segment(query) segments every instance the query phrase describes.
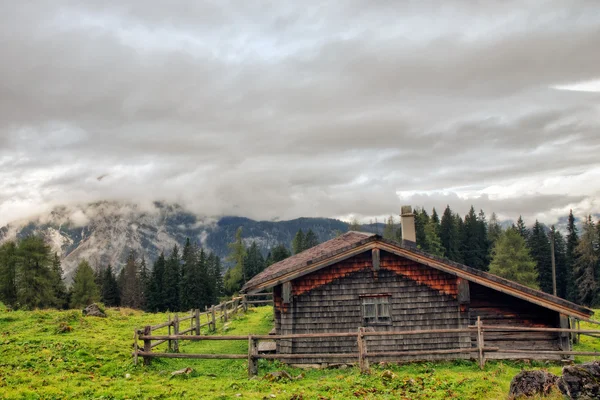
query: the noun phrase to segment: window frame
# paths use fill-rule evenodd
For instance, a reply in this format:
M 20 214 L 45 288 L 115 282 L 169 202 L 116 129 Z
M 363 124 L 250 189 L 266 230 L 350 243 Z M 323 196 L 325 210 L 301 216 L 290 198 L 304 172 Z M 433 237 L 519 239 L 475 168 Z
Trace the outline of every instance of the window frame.
M 391 314 L 391 294 L 373 294 L 371 295 L 360 295 L 361 317 L 364 325 L 392 325 Z

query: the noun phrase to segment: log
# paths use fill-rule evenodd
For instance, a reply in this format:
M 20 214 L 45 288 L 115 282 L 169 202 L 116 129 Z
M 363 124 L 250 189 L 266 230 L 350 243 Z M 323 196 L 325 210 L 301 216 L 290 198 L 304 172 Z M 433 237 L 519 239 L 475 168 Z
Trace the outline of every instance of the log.
M 357 353 L 331 353 L 315 354 L 308 353 L 304 354 L 259 354 L 255 357 L 263 359 L 276 359 L 280 360 L 289 359 L 304 359 L 327 358 L 334 358 L 332 359 L 341 358 L 351 358 L 356 359 L 359 354 Z
M 463 348 L 459 349 L 451 349 L 429 350 L 408 351 L 386 352 L 370 352 L 366 353 L 366 356 L 371 357 L 402 356 L 412 356 L 425 355 L 448 354 L 471 353 L 477 352 L 477 348 Z M 495 352 L 499 351 L 499 347 L 486 347 L 482 349 L 485 351 Z
M 152 326 L 152 329 L 153 331 L 156 330 L 166 327 L 170 326 L 173 323 L 170 321 L 168 321 L 154 326 Z
M 144 339 L 144 354 L 151 354 L 152 345 L 151 344 L 151 340 L 146 339 L 145 341 Z M 144 329 L 144 335 L 149 334 L 151 334 L 152 328 L 151 326 L 146 326 Z M 144 357 L 144 365 L 149 365 L 151 360 L 147 357 Z

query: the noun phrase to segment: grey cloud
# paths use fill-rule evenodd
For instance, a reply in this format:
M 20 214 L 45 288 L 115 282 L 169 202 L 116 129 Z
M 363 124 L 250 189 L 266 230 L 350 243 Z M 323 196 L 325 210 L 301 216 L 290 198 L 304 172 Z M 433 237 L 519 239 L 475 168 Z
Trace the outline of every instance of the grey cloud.
M 334 3 L 183 1 L 164 3 L 131 0 L 123 2 L 83 3 L 69 0 L 0 5 L 0 53 L 4 62 L 0 64 L 0 170 L 1 211 L 13 200 L 28 201 L 32 207 L 109 198 L 136 200 L 151 196 L 182 202 L 206 215 L 237 214 L 258 218 L 310 216 L 384 215 L 398 208 L 397 191 L 441 191 L 458 194 L 450 200 L 463 207 L 464 192 L 534 177 L 568 178 L 572 173 L 600 168 L 597 159 L 600 93 L 571 93 L 550 88 L 557 84 L 598 78 L 600 59 L 600 8 L 596 2 L 517 2 L 475 3 L 462 1 L 405 3 L 355 1 Z M 480 207 L 510 213 L 520 207 L 529 214 L 563 207 L 565 202 L 583 203 L 600 189 L 594 184 L 571 197 L 562 193 L 560 184 L 530 201 L 467 199 Z

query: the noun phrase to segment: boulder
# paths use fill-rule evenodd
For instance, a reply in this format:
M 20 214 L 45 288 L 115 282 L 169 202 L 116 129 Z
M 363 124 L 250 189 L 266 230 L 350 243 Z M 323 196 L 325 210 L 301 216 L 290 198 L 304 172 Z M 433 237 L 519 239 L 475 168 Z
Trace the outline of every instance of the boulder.
M 600 399 L 600 361 L 594 361 L 578 365 L 568 366 L 563 367 L 563 375 L 558 382 L 558 386 L 562 393 L 572 399 L 583 400 Z
M 93 303 L 85 308 L 83 311 L 83 315 L 86 316 L 106 317 L 106 314 L 101 310 L 97 304 Z
M 541 395 L 543 396 L 549 394 L 556 385 L 558 380 L 558 377 L 544 370 L 531 370 L 529 371 L 522 371 L 513 378 L 510 385 L 509 398 L 512 399 L 517 399 L 527 397 L 532 397 L 537 395 Z

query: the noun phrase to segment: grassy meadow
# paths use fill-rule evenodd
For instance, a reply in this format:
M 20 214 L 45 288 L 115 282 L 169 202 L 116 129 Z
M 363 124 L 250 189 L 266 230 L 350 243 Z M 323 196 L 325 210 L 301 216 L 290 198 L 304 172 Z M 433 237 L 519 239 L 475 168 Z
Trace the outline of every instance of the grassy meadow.
M 371 374 L 361 375 L 356 368 L 316 370 L 305 371 L 288 367 L 280 363 L 263 360 L 259 361 L 259 377 L 248 380 L 246 360 L 207 360 L 155 359 L 150 366 L 134 365 L 132 355 L 133 328 L 167 321 L 167 314 L 152 314 L 123 308 L 106 310 L 109 318 L 82 317 L 81 311 L 8 311 L 0 309 L 0 399 L 228 399 L 503 399 L 507 397 L 510 379 L 522 369 L 545 368 L 559 375 L 562 367 L 556 364 L 513 362 L 488 362 L 484 371 L 479 370 L 476 362 L 464 361 L 437 363 L 417 363 L 406 365 L 372 366 Z M 217 334 L 268 333 L 272 327 L 272 308 L 260 306 L 219 327 Z M 247 343 L 223 341 L 189 342 L 181 341 L 180 352 L 247 353 Z M 272 382 L 263 378 L 266 373 L 283 369 L 299 379 Z M 584 337 L 576 350 L 600 350 L 600 339 Z M 188 375 L 171 376 L 171 372 L 189 367 L 194 370 Z M 597 328 L 588 324 L 582 324 L 582 328 Z M 557 392 L 551 399 L 562 399 Z M 578 362 L 590 359 L 581 357 Z

